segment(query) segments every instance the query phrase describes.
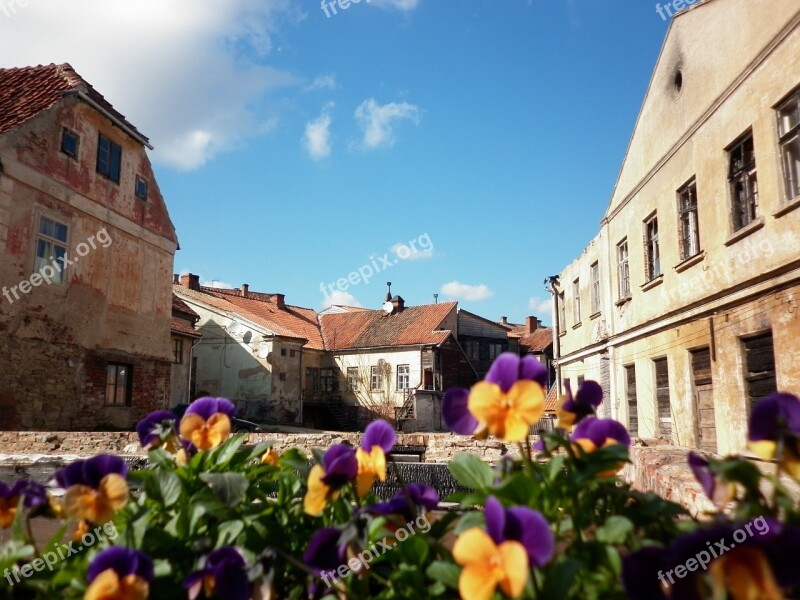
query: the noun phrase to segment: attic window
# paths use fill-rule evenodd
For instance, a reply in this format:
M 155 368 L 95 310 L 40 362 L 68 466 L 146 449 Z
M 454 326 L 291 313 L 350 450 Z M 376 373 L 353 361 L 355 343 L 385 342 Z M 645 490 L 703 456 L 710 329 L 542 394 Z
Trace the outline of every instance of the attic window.
M 676 97 L 680 95 L 682 91 L 683 85 L 683 77 L 682 72 L 679 68 L 675 74 L 673 83 Z
M 137 175 L 135 182 L 135 196 L 143 200 L 147 200 L 148 194 L 148 181 L 145 179 Z
M 75 133 L 66 128 L 64 128 L 62 132 L 61 151 L 72 158 L 77 158 L 79 145 L 79 136 Z

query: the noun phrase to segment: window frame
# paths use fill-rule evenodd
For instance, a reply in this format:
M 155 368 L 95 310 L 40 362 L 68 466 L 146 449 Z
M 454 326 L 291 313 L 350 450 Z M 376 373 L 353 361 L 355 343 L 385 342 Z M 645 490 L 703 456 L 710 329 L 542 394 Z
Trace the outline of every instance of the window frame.
M 698 204 L 696 178 L 692 179 L 677 191 L 678 227 L 678 234 L 681 261 L 687 260 L 701 253 Z
M 34 258 L 33 273 L 40 273 L 45 266 L 52 266 L 60 261 L 61 265 L 60 270 L 56 269 L 56 277 L 50 279 L 50 283 L 64 284 L 66 280 L 66 272 L 67 268 L 66 261 L 68 257 L 70 233 L 70 225 L 44 214 L 38 214 L 36 234 L 34 240 Z M 53 235 L 41 232 L 44 220 L 52 223 Z M 60 239 L 55 235 L 57 226 L 61 226 L 66 230 L 65 239 Z M 40 242 L 44 243 L 49 250 L 44 252 L 44 256 L 40 256 L 39 250 Z M 62 250 L 61 256 L 57 257 L 56 247 Z
M 346 372 L 348 391 L 355 392 L 358 390 L 359 382 L 359 371 L 358 367 L 347 367 Z
M 617 243 L 617 266 L 618 290 L 619 300 L 624 300 L 631 297 L 630 272 L 630 262 L 629 264 L 630 255 L 627 237 Z
M 142 200 L 146 201 L 149 196 L 149 181 L 145 178 L 137 174 L 135 178 L 134 189 L 134 193 L 136 197 Z M 144 189 L 143 193 L 140 195 L 140 184 L 142 184 Z
M 382 387 L 381 382 L 381 378 L 378 366 L 374 365 L 370 367 L 370 391 L 373 392 L 377 391 L 381 391 Z
M 595 261 L 590 267 L 590 305 L 592 315 L 598 314 L 601 312 L 600 289 L 600 274 L 599 261 Z
M 108 362 L 106 368 L 105 399 L 104 397 L 105 406 L 114 407 L 130 407 L 132 403 L 133 375 L 133 365 L 125 363 Z M 124 376 L 125 377 L 123 394 L 124 396 L 122 403 L 118 401 L 119 394 L 121 385 L 118 381 L 120 368 L 126 368 L 128 369 Z M 109 390 L 113 387 L 114 391 L 113 401 L 109 401 Z M 112 385 L 109 381 L 112 369 L 114 369 L 114 382 Z
M 173 364 L 183 364 L 184 344 L 184 340 L 180 338 L 173 338 Z
M 396 387 L 397 391 L 405 391 L 410 389 L 410 364 L 401 364 L 397 365 L 396 376 Z
M 78 160 L 80 149 L 80 137 L 77 133 L 66 127 L 62 127 L 62 134 L 60 146 L 60 151 L 72 159 Z M 74 151 L 70 151 L 66 146 L 66 140 L 69 138 L 74 139 L 74 145 L 75 143 Z
M 580 285 L 580 278 L 576 278 L 573 282 L 572 287 L 573 285 L 572 293 L 573 291 L 573 313 L 574 325 L 578 325 L 582 322 L 581 317 L 581 308 Z
M 122 163 L 122 147 L 109 138 L 99 132 L 98 140 L 96 168 L 96 172 L 110 181 L 119 184 L 121 179 Z M 104 148 L 104 141 L 108 147 Z
M 645 270 L 646 282 L 652 281 L 662 275 L 659 236 L 658 212 L 654 212 L 643 221 L 644 229 L 644 236 Z
M 793 92 L 776 107 L 776 115 L 778 130 L 778 143 L 780 152 L 782 172 L 784 181 L 784 203 L 790 203 L 800 196 L 800 87 Z M 785 130 L 784 114 L 793 103 L 796 122 Z M 795 163 L 795 170 L 792 175 L 787 148 L 794 146 L 797 153 Z
M 736 232 L 746 227 L 757 220 L 760 215 L 759 205 L 757 161 L 755 151 L 755 141 L 752 129 L 748 130 L 726 149 L 728 156 L 728 185 L 729 191 L 732 231 Z M 745 163 L 746 155 L 746 147 L 748 143 L 751 148 L 751 160 Z M 748 193 L 744 198 L 737 190 L 738 185 L 742 185 L 742 191 Z M 739 156 L 739 162 L 737 162 L 737 153 Z
M 493 360 L 503 352 L 503 345 L 500 343 L 491 343 L 488 345 L 489 353 L 489 360 Z
M 567 324 L 566 319 L 566 296 L 564 291 L 558 293 L 559 311 L 559 316 L 560 326 L 562 329 L 562 333 L 566 333 Z

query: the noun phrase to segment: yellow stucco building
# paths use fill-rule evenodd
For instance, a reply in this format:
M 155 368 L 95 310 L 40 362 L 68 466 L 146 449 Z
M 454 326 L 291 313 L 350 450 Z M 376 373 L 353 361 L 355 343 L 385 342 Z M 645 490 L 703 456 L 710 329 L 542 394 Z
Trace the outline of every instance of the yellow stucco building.
M 606 391 L 605 413 L 620 420 L 642 437 L 666 437 L 679 444 L 725 453 L 743 449 L 751 406 L 774 389 L 800 392 L 800 46 L 800 4 L 795 0 L 704 0 L 676 15 L 671 23 L 640 112 L 600 232 L 580 256 L 561 273 L 556 291 L 560 377 L 576 386 L 582 378 L 600 380 Z

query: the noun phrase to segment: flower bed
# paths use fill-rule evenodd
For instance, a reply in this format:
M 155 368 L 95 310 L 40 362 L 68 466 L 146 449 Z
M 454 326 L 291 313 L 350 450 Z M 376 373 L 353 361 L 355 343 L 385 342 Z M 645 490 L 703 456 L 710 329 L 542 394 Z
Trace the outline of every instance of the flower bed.
M 777 473 L 767 475 L 737 456 L 714 461 L 691 452 L 687 460 L 713 506 L 732 506 L 732 510 L 697 516 L 655 494 L 635 491 L 616 476 L 629 459 L 630 437 L 619 422 L 594 416 L 603 396 L 597 383 L 585 382 L 574 396 L 568 390 L 559 407 L 559 429 L 544 433 L 537 447 L 530 446 L 526 432 L 541 416 L 544 404 L 543 370 L 535 360 L 503 354 L 495 362 L 484 380 L 469 390 L 449 389 L 442 404 L 445 420 L 455 432 L 481 439 L 490 436 L 518 446 L 518 455 L 504 457 L 492 467 L 470 453 L 458 454 L 448 465 L 457 511 L 438 511 L 443 500 L 433 487 L 403 478 L 417 466 L 392 467 L 389 458 L 397 437 L 385 421 L 371 422 L 357 446 L 342 442 L 309 456 L 294 448 L 278 452 L 269 441 L 245 448 L 243 435 L 230 436 L 233 405 L 221 397 L 195 400 L 181 420 L 162 410 L 141 421 L 136 431 L 149 456 L 147 468 L 131 471 L 118 456 L 101 455 L 72 463 L 56 472 L 53 490 L 27 480 L 0 486 L 0 526 L 13 534 L 0 549 L 1 597 L 113 599 L 220 598 L 227 600 L 290 598 L 460 598 L 479 600 L 504 597 L 545 599 L 578 598 L 686 599 L 719 598 L 766 600 L 794 597 L 800 577 L 792 563 L 800 538 L 798 505 L 780 482 L 781 473 L 800 476 L 800 399 L 781 393 L 761 401 L 753 411 L 750 430 L 751 449 L 777 462 Z M 59 527 L 50 541 L 38 544 L 31 531 L 31 519 L 49 518 Z M 379 498 L 375 490 L 392 484 L 397 488 L 392 498 Z

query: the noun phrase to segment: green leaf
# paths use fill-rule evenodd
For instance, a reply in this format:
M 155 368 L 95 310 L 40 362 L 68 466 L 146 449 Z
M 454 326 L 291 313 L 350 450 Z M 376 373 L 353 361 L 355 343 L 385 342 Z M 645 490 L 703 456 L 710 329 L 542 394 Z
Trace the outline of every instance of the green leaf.
M 474 455 L 466 453 L 458 453 L 447 466 L 454 477 L 460 484 L 472 489 L 485 491 L 491 484 L 493 479 L 492 471 L 488 464 L 484 463 L 481 459 Z
M 227 507 L 232 507 L 242 502 L 249 485 L 248 481 L 244 475 L 240 473 L 200 473 L 200 479 L 208 484 L 215 496 Z
M 465 514 L 460 518 L 454 530 L 455 535 L 459 535 L 470 528 L 477 527 L 483 527 L 484 523 L 484 517 L 482 512 L 474 511 Z
M 218 531 L 217 547 L 232 545 L 240 535 L 244 529 L 244 523 L 240 520 L 235 520 L 233 521 L 228 521 L 224 522 L 219 526 Z
M 543 598 L 568 598 L 570 589 L 575 581 L 577 575 L 584 565 L 579 561 L 569 558 L 565 558 L 564 560 L 552 566 L 548 569 L 541 596 Z
M 634 525 L 628 518 L 617 515 L 612 515 L 607 519 L 602 527 L 598 528 L 596 535 L 596 539 L 600 542 L 607 544 L 623 544 L 630 532 L 634 529 Z
M 435 561 L 430 565 L 426 571 L 427 576 L 432 579 L 440 582 L 452 589 L 457 589 L 460 574 L 460 570 L 458 566 L 452 563 L 443 561 Z
M 244 441 L 244 435 L 236 435 L 224 443 L 219 449 L 215 459 L 215 464 L 218 466 L 222 466 L 229 463 Z
M 171 507 L 179 498 L 182 491 L 182 486 L 180 478 L 172 471 L 163 470 L 156 473 L 155 479 L 158 485 L 160 498 L 165 507 Z

